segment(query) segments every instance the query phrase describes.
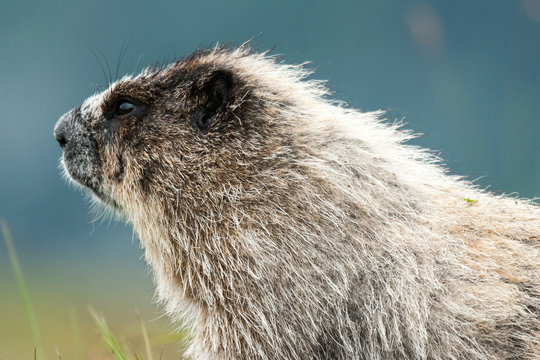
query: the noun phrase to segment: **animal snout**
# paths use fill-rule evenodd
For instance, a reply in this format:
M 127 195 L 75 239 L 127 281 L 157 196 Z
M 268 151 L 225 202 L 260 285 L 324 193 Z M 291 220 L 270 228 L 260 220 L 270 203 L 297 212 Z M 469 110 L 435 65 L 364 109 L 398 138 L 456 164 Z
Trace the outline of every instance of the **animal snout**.
M 55 129 L 55 134 L 56 139 L 61 147 L 64 148 L 67 143 L 67 139 L 65 133 L 62 131 L 56 131 Z
M 57 141 L 62 148 L 63 148 L 67 145 L 68 141 L 67 128 L 67 124 L 69 120 L 68 117 L 71 113 L 66 113 L 68 114 L 63 115 L 58 121 L 54 129 L 54 135 Z
M 54 132 L 54 136 L 59 144 L 63 149 L 70 141 L 70 132 L 71 124 L 73 121 L 74 112 L 77 110 L 75 108 L 62 116 L 58 121 L 55 127 Z

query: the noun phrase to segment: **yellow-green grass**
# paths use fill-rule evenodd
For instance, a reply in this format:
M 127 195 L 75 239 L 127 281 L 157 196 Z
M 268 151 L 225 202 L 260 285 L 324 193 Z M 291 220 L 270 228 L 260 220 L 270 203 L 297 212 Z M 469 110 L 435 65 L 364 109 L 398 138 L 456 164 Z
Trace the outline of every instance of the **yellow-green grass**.
M 53 267 L 24 263 L 20 264 L 7 226 L 2 223 L 2 232 L 10 257 L 10 264 L 0 263 L 0 360 L 32 359 L 36 350 L 36 359 L 57 359 L 59 354 L 62 359 L 178 359 L 182 356 L 180 341 L 186 334 L 176 332 L 167 319 L 161 316 L 159 309 L 152 302 L 152 284 L 149 278 L 133 276 L 129 279 L 120 277 L 94 279 L 92 274 L 66 274 Z M 116 339 L 122 351 L 122 357 L 115 357 L 106 343 L 111 335 Z M 89 305 L 96 309 L 97 323 L 88 310 Z M 106 318 L 107 327 L 99 321 Z

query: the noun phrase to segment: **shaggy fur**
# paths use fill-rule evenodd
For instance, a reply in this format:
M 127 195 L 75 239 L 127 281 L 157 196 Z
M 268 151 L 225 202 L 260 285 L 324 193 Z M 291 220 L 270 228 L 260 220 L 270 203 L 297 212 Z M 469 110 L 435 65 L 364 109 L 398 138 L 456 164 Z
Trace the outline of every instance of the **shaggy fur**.
M 145 70 L 139 76 L 127 76 L 61 118 L 54 132 L 64 148 L 64 164 L 70 177 L 88 188 L 102 201 L 126 215 L 140 237 L 145 256 L 154 273 L 158 295 L 171 316 L 192 325 L 194 337 L 187 353 L 195 359 L 540 359 L 540 208 L 530 201 L 490 194 L 455 176 L 449 176 L 428 151 L 404 143 L 413 135 L 381 121 L 382 113 L 362 113 L 327 99 L 328 92 L 320 81 L 304 80 L 309 73 L 300 66 L 283 65 L 267 54 L 254 53 L 244 46 L 231 50 L 220 48 L 198 52 L 169 66 Z M 129 113 L 122 114 L 123 101 L 133 105 Z

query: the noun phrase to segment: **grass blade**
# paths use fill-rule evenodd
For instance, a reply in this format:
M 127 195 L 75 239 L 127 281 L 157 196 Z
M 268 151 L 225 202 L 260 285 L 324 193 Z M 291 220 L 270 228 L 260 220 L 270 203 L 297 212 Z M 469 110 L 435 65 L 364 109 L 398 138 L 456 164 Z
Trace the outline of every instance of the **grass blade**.
M 109 328 L 107 324 L 104 316 L 91 307 L 89 307 L 89 311 L 94 320 L 103 339 L 106 345 L 113 355 L 116 360 L 130 360 L 123 352 L 118 341 L 112 332 Z
M 76 360 L 84 360 L 83 352 L 84 354 L 83 349 L 80 330 L 79 322 L 75 308 L 71 307 L 69 311 L 70 326 L 73 337 L 76 353 Z
M 45 355 L 40 336 L 37 320 L 30 299 L 28 289 L 25 282 L 10 232 L 6 222 L 3 219 L 0 223 L 0 227 L 5 241 L 12 267 L 19 290 L 29 322 L 34 343 L 35 343 L 34 358 L 45 360 Z
M 136 314 L 139 319 L 142 333 L 145 345 L 146 350 L 147 360 L 153 360 L 150 343 L 147 332 L 146 327 L 141 315 L 140 314 L 136 309 L 135 311 Z

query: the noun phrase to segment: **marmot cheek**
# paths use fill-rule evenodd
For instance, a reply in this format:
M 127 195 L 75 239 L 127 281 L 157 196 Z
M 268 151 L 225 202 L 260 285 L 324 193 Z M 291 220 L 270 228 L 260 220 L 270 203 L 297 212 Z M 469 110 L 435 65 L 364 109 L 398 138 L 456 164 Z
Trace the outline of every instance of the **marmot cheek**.
M 120 183 L 124 178 L 125 171 L 123 155 L 122 155 L 119 151 L 115 157 L 114 156 L 114 160 L 108 167 L 110 168 L 109 173 L 111 174 L 107 177 L 109 177 L 113 183 Z
M 71 179 L 75 181 L 81 185 L 94 190 L 99 188 L 101 180 L 100 172 L 97 166 L 96 156 L 94 155 L 92 150 L 79 147 L 73 147 L 64 151 L 63 159 L 63 163 L 67 172 Z

